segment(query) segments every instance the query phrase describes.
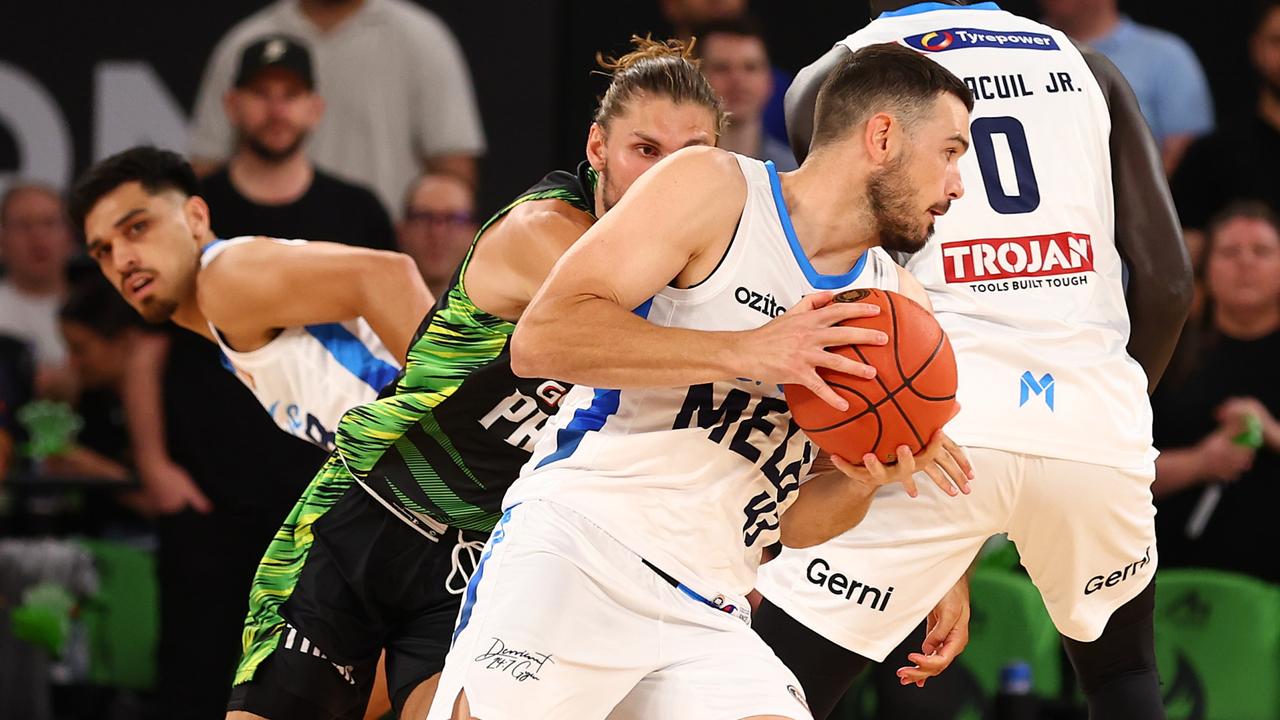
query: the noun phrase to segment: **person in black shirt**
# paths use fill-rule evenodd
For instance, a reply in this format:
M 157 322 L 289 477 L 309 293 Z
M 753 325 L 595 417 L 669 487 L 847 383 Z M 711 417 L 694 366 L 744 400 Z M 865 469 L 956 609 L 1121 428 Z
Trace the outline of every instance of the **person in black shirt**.
M 1269 527 L 1280 496 L 1280 387 L 1274 372 L 1280 365 L 1280 231 L 1274 214 L 1259 202 L 1232 205 L 1209 225 L 1203 268 L 1207 304 L 1202 324 L 1189 324 L 1183 334 L 1178 357 L 1153 398 L 1155 446 L 1161 450 L 1153 492 L 1157 499 L 1157 532 L 1162 566 L 1195 566 L 1245 573 L 1273 582 L 1280 582 L 1280 566 L 1272 553 L 1257 544 L 1259 528 Z
M 1280 0 L 1267 0 L 1261 4 L 1250 42 L 1250 56 L 1261 81 L 1257 106 L 1246 118 L 1226 123 L 1216 131 L 1192 144 L 1171 180 L 1171 188 L 1183 226 L 1191 231 L 1188 240 L 1195 257 L 1205 228 L 1212 217 L 1232 201 L 1250 199 L 1265 202 L 1273 211 L 1280 212 L 1280 184 L 1275 177 L 1275 169 L 1280 162 Z
M 226 165 L 202 181 L 202 194 L 216 220 L 215 230 L 222 238 L 249 235 L 326 240 L 384 250 L 396 250 L 394 230 L 386 209 L 370 190 L 343 181 L 316 168 L 303 150 L 308 134 L 322 118 L 324 102 L 315 90 L 308 50 L 287 36 L 275 35 L 260 39 L 244 49 L 234 87 L 226 93 L 225 106 L 229 121 L 239 137 L 237 149 Z

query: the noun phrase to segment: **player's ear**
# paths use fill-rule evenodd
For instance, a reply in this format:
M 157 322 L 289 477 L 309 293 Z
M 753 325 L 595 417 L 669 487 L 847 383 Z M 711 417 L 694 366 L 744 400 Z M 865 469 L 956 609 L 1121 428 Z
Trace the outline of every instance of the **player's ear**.
M 864 130 L 864 145 L 874 164 L 881 164 L 887 161 L 890 151 L 892 130 L 897 123 L 893 117 L 886 113 L 881 112 L 874 115 L 867 121 Z
M 605 152 L 606 134 L 604 128 L 597 122 L 593 122 L 590 128 L 586 146 L 586 156 L 592 168 L 598 172 L 605 166 Z
M 187 223 L 194 237 L 199 241 L 211 236 L 211 224 L 209 208 L 206 202 L 200 196 L 191 196 L 185 201 L 183 209 Z

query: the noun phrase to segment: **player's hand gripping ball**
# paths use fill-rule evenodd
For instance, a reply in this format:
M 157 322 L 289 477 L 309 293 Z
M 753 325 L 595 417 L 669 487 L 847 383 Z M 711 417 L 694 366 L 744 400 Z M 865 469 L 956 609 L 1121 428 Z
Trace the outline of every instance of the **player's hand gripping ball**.
M 846 411 L 838 411 L 801 385 L 784 385 L 785 396 L 797 425 L 824 450 L 854 462 L 872 452 L 884 463 L 895 463 L 897 447 L 905 444 L 917 456 L 940 429 L 959 411 L 956 401 L 957 374 L 955 358 L 947 336 L 929 311 L 902 294 L 876 289 L 854 289 L 837 294 L 833 301 L 876 304 L 882 308 L 878 315 L 841 323 L 880 330 L 890 338 L 884 346 L 854 345 L 829 349 L 849 358 L 876 368 L 876 376 L 870 380 L 819 367 L 818 375 L 850 404 Z

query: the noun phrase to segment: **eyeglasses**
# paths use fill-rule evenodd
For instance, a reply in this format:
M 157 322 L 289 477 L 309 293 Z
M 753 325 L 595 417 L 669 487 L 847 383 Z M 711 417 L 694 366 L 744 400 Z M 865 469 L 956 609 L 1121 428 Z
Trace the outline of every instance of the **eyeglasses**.
M 420 224 L 428 226 L 438 226 L 457 227 L 473 223 L 473 214 L 465 211 L 441 213 L 419 210 L 409 210 L 405 217 L 406 222 Z

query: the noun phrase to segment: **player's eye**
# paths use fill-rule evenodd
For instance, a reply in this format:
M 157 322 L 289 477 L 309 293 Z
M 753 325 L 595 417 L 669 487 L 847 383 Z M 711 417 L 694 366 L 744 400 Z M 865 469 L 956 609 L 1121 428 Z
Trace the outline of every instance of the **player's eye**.
M 652 146 L 648 145 L 637 145 L 637 151 L 643 156 L 647 158 L 656 158 L 659 154 L 658 150 Z
M 141 220 L 130 225 L 128 229 L 128 235 L 131 237 L 136 237 L 147 229 L 147 221 Z

